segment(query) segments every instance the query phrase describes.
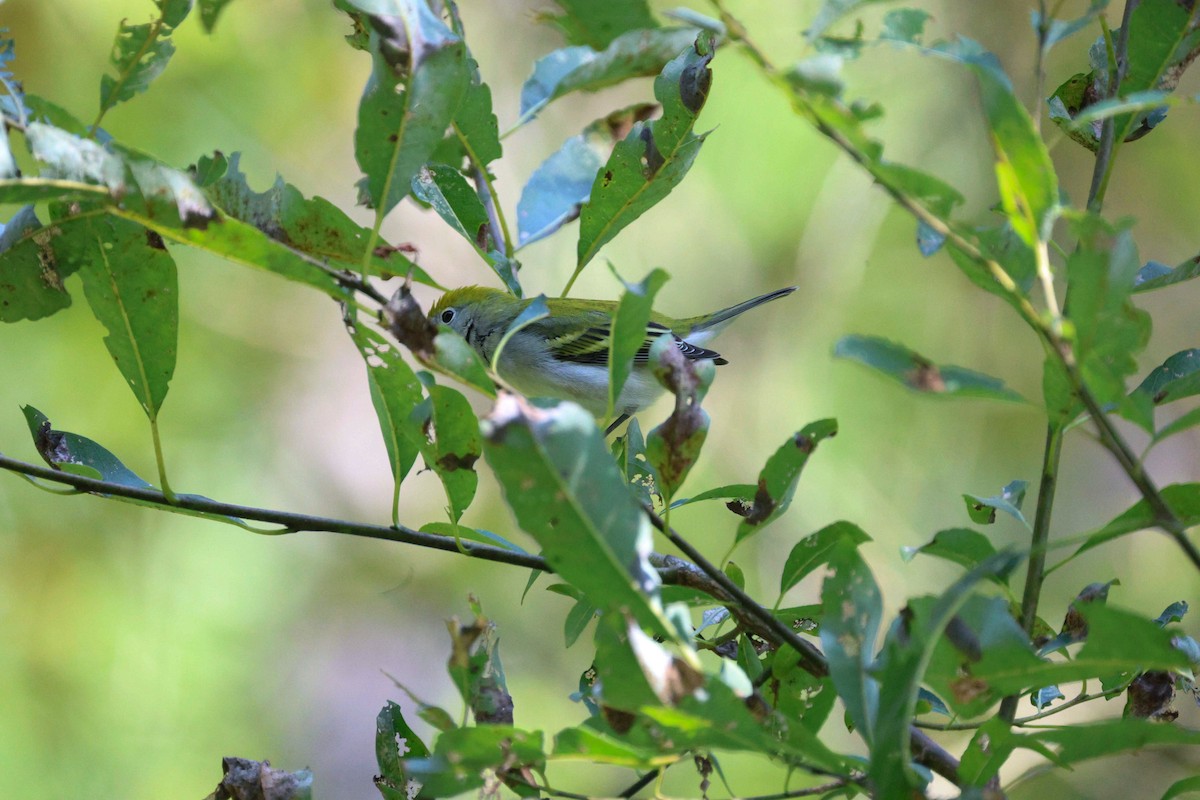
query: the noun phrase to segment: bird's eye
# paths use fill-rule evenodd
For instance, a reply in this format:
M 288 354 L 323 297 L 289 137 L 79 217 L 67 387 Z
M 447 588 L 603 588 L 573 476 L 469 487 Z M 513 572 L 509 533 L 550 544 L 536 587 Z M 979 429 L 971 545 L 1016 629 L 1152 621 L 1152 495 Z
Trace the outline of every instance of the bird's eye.
M 446 324 L 450 324 L 454 318 L 456 312 L 452 307 L 443 311 L 440 317 L 442 323 Z

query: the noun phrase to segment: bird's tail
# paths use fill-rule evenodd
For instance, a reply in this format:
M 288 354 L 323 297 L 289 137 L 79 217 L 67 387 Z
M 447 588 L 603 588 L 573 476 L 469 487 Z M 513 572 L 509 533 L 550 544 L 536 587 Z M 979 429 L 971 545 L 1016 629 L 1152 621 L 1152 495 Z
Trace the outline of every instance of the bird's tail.
M 751 299 L 711 314 L 686 320 L 688 327 L 688 334 L 682 338 L 695 343 L 693 337 L 697 334 L 707 334 L 702 338 L 707 339 L 712 337 L 731 320 L 749 310 L 766 303 L 788 295 L 794 292 L 797 287 L 793 286 L 780 289 Z

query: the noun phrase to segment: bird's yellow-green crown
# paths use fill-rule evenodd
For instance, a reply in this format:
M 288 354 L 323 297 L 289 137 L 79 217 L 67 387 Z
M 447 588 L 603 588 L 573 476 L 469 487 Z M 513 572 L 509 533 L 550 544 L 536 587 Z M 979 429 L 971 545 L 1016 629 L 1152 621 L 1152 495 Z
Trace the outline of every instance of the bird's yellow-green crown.
M 486 298 L 498 292 L 496 289 L 474 285 L 452 289 L 443 294 L 435 303 L 429 312 L 430 316 L 434 317 L 447 307 L 457 307 L 462 305 L 481 302 Z

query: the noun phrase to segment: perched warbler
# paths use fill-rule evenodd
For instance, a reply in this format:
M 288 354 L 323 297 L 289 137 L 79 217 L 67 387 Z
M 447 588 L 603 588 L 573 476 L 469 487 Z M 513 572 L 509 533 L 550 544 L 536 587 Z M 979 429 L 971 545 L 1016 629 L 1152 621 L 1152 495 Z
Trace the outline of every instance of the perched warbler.
M 500 376 L 525 395 L 574 400 L 599 418 L 607 410 L 609 375 L 608 362 L 612 322 L 618 304 L 614 301 L 557 298 L 546 300 L 549 315 L 519 330 L 504 345 L 497 365 Z M 709 314 L 681 319 L 652 314 L 631 372 L 614 407 L 615 414 L 632 414 L 652 402 L 663 390 L 652 373 L 648 362 L 651 347 L 660 336 L 672 336 L 678 349 L 690 360 L 713 359 L 717 365 L 727 363 L 718 353 L 702 347 L 737 316 L 760 305 L 792 293 L 796 287 L 787 287 Z M 529 303 L 497 289 L 471 286 L 449 290 L 433 306 L 429 315 L 432 322 L 445 324 L 455 330 L 489 363 L 508 328 Z

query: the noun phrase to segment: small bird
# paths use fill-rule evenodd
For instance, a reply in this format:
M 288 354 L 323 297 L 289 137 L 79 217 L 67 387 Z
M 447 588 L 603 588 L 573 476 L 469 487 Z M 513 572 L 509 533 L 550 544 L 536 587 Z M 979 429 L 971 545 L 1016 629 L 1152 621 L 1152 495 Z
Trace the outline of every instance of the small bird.
M 527 396 L 574 400 L 599 418 L 607 411 L 609 374 L 608 363 L 612 322 L 618 304 L 614 301 L 557 298 L 545 300 L 550 314 L 517 331 L 504 345 L 497 366 L 501 377 Z M 629 376 L 613 409 L 621 415 L 631 415 L 652 402 L 664 390 L 650 371 L 649 354 L 652 346 L 660 336 L 670 336 L 687 359 L 713 359 L 716 364 L 728 363 L 718 353 L 702 347 L 737 316 L 760 305 L 792 293 L 797 287 L 786 287 L 709 314 L 681 319 L 652 314 Z M 486 362 L 491 363 L 495 349 L 514 320 L 530 303 L 498 289 L 470 286 L 449 290 L 433 305 L 428 318 L 456 330 Z

